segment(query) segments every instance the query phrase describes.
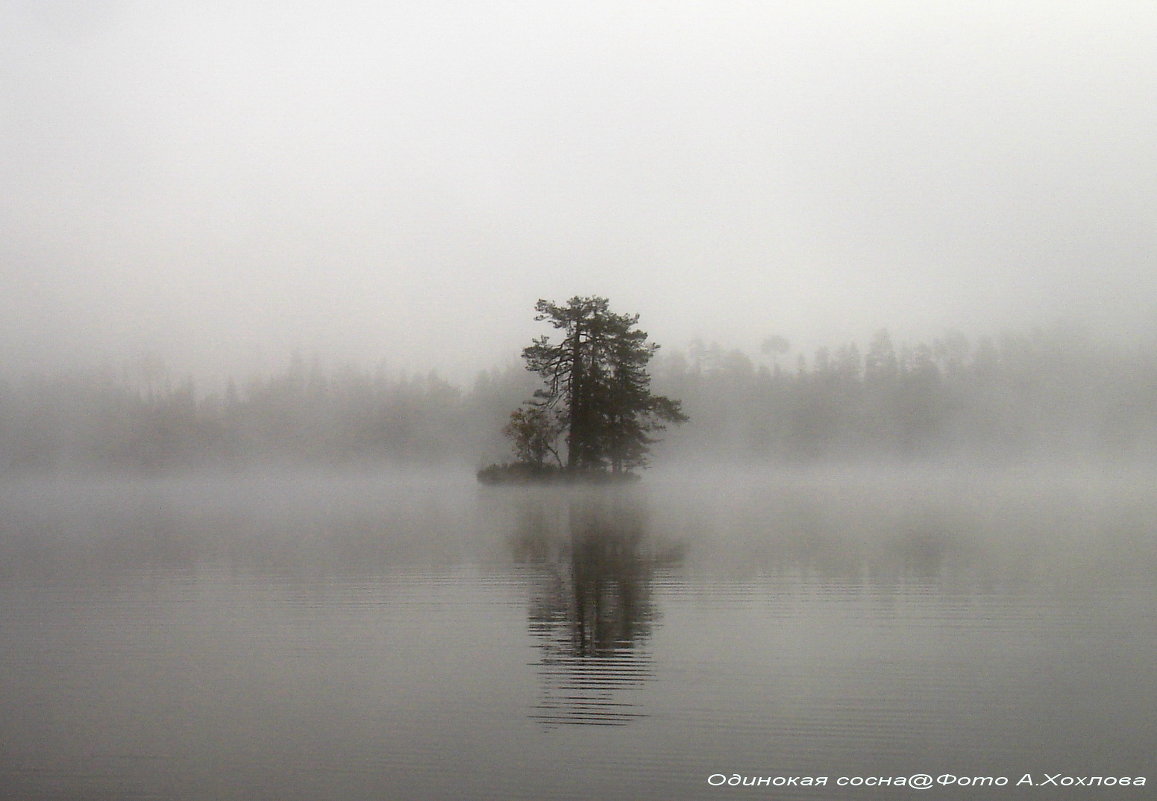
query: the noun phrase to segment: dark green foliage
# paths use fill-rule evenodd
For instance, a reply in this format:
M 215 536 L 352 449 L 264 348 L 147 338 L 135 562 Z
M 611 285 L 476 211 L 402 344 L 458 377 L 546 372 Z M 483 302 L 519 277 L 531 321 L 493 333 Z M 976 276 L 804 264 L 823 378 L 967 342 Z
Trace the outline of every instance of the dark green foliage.
M 648 365 L 659 346 L 647 342 L 647 333 L 636 328 L 639 316 L 613 314 L 605 297 L 572 297 L 565 306 L 541 299 L 536 304 L 536 320 L 549 322 L 562 336 L 557 343 L 544 336 L 537 337 L 522 353 L 527 369 L 538 374 L 545 382 L 528 404 L 512 413 L 507 430 L 520 460 L 540 465 L 549 452 L 562 464 L 555 441 L 561 436 L 565 441 L 567 471 L 595 471 L 607 469 L 616 474 L 645 466 L 653 433 L 664 429 L 666 424 L 686 422 L 678 401 L 651 394 Z

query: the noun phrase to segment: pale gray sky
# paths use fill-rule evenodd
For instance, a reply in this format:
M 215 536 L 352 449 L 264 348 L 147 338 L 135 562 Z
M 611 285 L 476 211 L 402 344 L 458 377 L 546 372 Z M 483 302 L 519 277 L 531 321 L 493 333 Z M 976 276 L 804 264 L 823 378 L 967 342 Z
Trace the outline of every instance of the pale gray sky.
M 534 300 L 602 293 L 622 312 L 640 312 L 653 339 L 676 348 L 696 337 L 755 352 L 762 338 L 777 332 L 808 346 L 866 340 L 885 325 L 900 339 L 930 339 L 953 327 L 971 335 L 1074 318 L 1113 335 L 1151 338 L 1157 325 L 1157 8 L 1152 2 L 815 2 L 453 1 L 392 2 L 1 0 L 0 22 L 0 357 L 9 371 L 117 361 L 155 350 L 179 373 L 217 376 L 280 368 L 294 349 L 332 359 L 440 372 L 456 379 L 513 359 L 532 334 Z

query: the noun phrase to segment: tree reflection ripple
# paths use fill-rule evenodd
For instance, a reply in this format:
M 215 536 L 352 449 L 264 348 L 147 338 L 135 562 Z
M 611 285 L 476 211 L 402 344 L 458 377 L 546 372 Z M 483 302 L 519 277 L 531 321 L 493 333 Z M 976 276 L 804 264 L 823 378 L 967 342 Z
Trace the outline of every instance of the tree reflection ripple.
M 624 725 L 647 714 L 630 697 L 655 675 L 647 642 L 660 617 L 651 592 L 657 573 L 680 562 L 681 550 L 647 534 L 645 510 L 632 496 L 613 494 L 609 497 L 561 498 L 554 496 L 526 499 L 512 541 L 515 558 L 531 568 L 533 576 L 529 606 L 529 630 L 536 640 L 541 696 L 530 717 L 549 727 L 564 725 Z

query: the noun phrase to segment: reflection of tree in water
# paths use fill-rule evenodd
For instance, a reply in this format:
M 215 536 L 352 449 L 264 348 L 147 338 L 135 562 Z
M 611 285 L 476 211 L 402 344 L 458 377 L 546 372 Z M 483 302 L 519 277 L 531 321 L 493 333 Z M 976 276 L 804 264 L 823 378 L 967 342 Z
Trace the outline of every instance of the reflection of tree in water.
M 535 567 L 538 581 L 533 585 L 529 616 L 531 633 L 538 639 L 543 696 L 532 717 L 547 724 L 623 725 L 642 715 L 634 705 L 623 698 L 625 692 L 641 686 L 652 674 L 650 656 L 643 647 L 658 616 L 653 602 L 652 587 L 656 572 L 679 561 L 678 549 L 663 548 L 646 534 L 642 510 L 621 498 L 606 504 L 541 504 L 525 508 L 514 544 L 517 559 Z

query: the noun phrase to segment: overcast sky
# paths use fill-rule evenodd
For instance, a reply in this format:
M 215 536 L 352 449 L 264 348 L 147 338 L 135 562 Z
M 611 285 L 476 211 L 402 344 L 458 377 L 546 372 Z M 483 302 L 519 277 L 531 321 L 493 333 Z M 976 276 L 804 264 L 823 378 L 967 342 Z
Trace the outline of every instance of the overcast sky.
M 0 0 L 0 357 L 9 371 L 119 362 L 151 350 L 177 372 L 211 377 L 282 368 L 292 351 L 459 378 L 511 361 L 540 327 L 532 322 L 534 300 L 600 293 L 619 311 L 640 313 L 653 339 L 674 349 L 697 337 L 753 352 L 773 332 L 805 346 L 861 341 L 885 325 L 901 340 L 928 340 L 951 328 L 973 335 L 1075 319 L 1117 337 L 1152 337 L 1157 324 L 1157 4 L 1150 2 L 818 2 L 462 0 L 403 2 Z

